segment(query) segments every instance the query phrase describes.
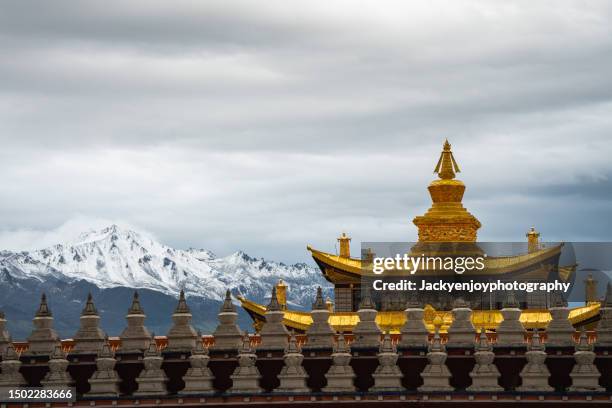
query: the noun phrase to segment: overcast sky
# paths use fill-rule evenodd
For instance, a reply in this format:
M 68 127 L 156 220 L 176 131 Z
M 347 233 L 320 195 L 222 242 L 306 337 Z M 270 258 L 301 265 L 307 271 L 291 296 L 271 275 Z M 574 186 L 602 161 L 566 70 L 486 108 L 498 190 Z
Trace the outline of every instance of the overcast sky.
M 163 242 L 176 247 L 204 247 L 222 255 L 241 249 L 252 255 L 290 262 L 307 260 L 306 243 L 333 252 L 337 234 L 347 230 L 356 245 L 363 240 L 411 241 L 417 237 L 411 218 L 424 212 L 431 202 L 426 189 L 445 137 L 451 142 L 467 188 L 463 204 L 482 221 L 479 239 L 522 241 L 527 228 L 535 224 L 545 240 L 612 240 L 612 1 L 422 1 L 244 1 L 121 1 L 97 2 L 2 1 L 0 16 L 0 175 L 0 248 L 28 249 L 51 245 L 81 230 L 119 221 L 150 232 Z

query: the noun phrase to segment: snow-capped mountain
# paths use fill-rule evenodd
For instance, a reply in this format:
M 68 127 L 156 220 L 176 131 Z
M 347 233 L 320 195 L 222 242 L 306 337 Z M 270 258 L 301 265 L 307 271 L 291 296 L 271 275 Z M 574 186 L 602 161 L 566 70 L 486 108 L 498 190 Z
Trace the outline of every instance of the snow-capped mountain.
M 204 297 L 213 300 L 221 300 L 228 288 L 245 295 L 261 300 L 279 279 L 283 279 L 289 286 L 288 300 L 296 305 L 308 305 L 314 297 L 317 285 L 326 286 L 318 270 L 305 264 L 288 265 L 251 257 L 241 251 L 218 259 L 212 252 L 200 249 L 175 249 L 159 243 L 145 234 L 113 225 L 106 228 L 81 234 L 74 242 L 59 244 L 40 250 L 16 253 L 0 252 L 0 270 L 8 269 L 11 275 L 27 276 L 42 279 L 49 275 L 87 281 L 100 288 L 124 287 L 148 289 L 175 296 L 183 288 L 188 295 Z M 293 285 L 300 290 L 290 291 Z
M 272 287 L 281 279 L 288 285 L 288 301 L 293 307 L 309 309 L 316 293 L 317 286 L 329 287 L 319 270 L 314 267 L 301 263 L 290 265 L 252 257 L 240 251 L 225 257 L 217 257 L 212 252 L 201 249 L 175 249 L 160 243 L 146 234 L 112 225 L 104 229 L 86 232 L 73 241 L 59 244 L 41 250 L 17 252 L 0 251 L 0 309 L 5 311 L 14 330 L 22 337 L 30 331 L 30 321 L 42 290 L 47 292 L 51 306 L 59 309 L 61 313 L 55 313 L 56 323 L 65 326 L 65 333 L 69 333 L 78 326 L 78 315 L 87 291 L 94 291 L 94 298 L 106 299 L 98 308 L 107 310 L 102 319 L 110 333 L 119 331 L 132 289 L 138 289 L 145 304 L 150 298 L 150 307 L 156 313 L 148 313 L 149 319 L 155 322 L 157 329 L 163 331 L 167 328 L 173 305 L 180 290 L 184 289 L 194 313 L 194 322 L 204 330 L 214 327 L 219 304 L 228 288 L 233 292 L 263 303 L 268 301 Z M 241 312 L 243 326 L 247 326 L 250 320 L 247 315 Z

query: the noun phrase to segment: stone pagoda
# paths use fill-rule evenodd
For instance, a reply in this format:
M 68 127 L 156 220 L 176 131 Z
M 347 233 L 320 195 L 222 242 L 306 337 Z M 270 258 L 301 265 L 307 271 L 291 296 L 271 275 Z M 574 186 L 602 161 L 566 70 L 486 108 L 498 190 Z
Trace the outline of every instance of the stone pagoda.
M 167 394 L 166 383 L 168 382 L 168 378 L 161 367 L 163 362 L 163 357 L 158 349 L 153 335 L 150 341 L 149 348 L 145 351 L 143 360 L 144 368 L 136 379 L 138 386 L 138 390 L 133 394 L 136 396 L 150 396 L 163 395 Z
M 472 311 L 463 299 L 459 298 L 456 301 L 452 310 L 453 320 L 448 330 L 448 341 L 447 346 L 451 346 L 468 348 L 472 348 L 474 345 L 476 334 L 476 330 L 471 320 Z
M 0 363 L 0 387 L 18 387 L 27 385 L 27 383 L 20 371 L 21 366 L 22 364 L 17 353 L 13 345 L 9 343 L 2 355 L 2 360 Z
M 513 291 L 508 291 L 506 300 L 501 311 L 503 317 L 503 321 L 499 325 L 497 329 L 497 346 L 502 347 L 525 347 L 525 329 L 520 321 L 521 311 L 517 300 Z
M 375 371 L 372 375 L 374 379 L 374 386 L 369 390 L 376 392 L 396 392 L 404 390 L 402 383 L 403 375 L 397 363 L 399 357 L 395 345 L 393 344 L 389 333 L 387 332 L 384 336 L 380 346 L 379 352 L 377 356 L 379 364 Z
M 307 338 L 306 348 L 326 348 L 331 349 L 334 344 L 334 337 L 335 331 L 328 322 L 330 313 L 323 299 L 322 292 L 322 288 L 318 287 L 315 301 L 312 305 L 312 310 L 311 314 L 313 322 L 306 332 Z
M 54 351 L 59 340 L 58 334 L 56 332 L 53 328 L 53 316 L 48 306 L 46 296 L 43 292 L 41 297 L 41 301 L 37 312 L 33 320 L 33 324 L 34 328 L 27 340 L 28 340 L 29 346 L 27 353 L 30 354 L 41 354 L 48 355 Z
M 475 360 L 475 365 L 469 375 L 472 379 L 472 383 L 467 389 L 467 391 L 474 392 L 499 392 L 504 390 L 498 383 L 499 378 L 501 375 L 494 363 L 495 355 L 493 352 L 493 348 L 488 340 L 484 327 L 480 334 L 478 343 L 476 344 L 474 356 Z
M 48 364 L 49 366 L 49 371 L 41 381 L 41 385 L 46 389 L 65 389 L 71 387 L 74 382 L 67 370 L 69 363 L 61 346 L 58 341 L 54 347 L 53 351 L 50 355 Z
M 594 362 L 596 356 L 593 350 L 593 345 L 589 344 L 586 332 L 582 330 L 579 341 L 575 348 L 574 358 L 576 363 L 573 368 L 570 374 L 573 384 L 569 387 L 569 391 L 580 392 L 601 392 L 606 390 L 598 384 L 601 375 Z
M 351 349 L 366 348 L 379 348 L 381 336 L 382 332 L 376 321 L 377 312 L 374 304 L 371 298 L 369 288 L 367 287 L 363 290 L 364 294 L 358 311 L 359 321 L 353 330 L 354 341 L 351 345 Z
M 197 334 L 200 340 L 196 342 L 196 346 L 189 357 L 190 367 L 183 378 L 185 385 L 184 389 L 179 393 L 183 395 L 214 393 L 213 383 L 214 377 L 208 366 L 210 359 L 208 349 L 204 347 L 200 333 Z
M 441 341 L 438 328 L 436 328 L 433 339 L 428 349 L 427 358 L 429 362 L 428 364 L 420 375 L 423 380 L 423 385 L 418 388 L 418 391 L 423 392 L 448 392 L 453 391 L 453 387 L 450 385 L 449 381 L 451 377 L 451 373 L 445 363 L 447 356 L 445 348 Z
M 230 377 L 232 380 L 232 387 L 226 392 L 231 393 L 250 393 L 255 394 L 263 392 L 263 390 L 259 385 L 259 381 L 261 377 L 260 373 L 256 366 L 257 356 L 251 347 L 248 333 L 244 333 L 243 342 L 238 354 L 238 365 Z
M 119 396 L 119 385 L 121 381 L 115 369 L 116 361 L 114 353 L 106 339 L 101 348 L 98 352 L 96 360 L 96 370 L 88 381 L 91 387 L 89 392 L 87 392 L 87 396 L 98 397 L 106 397 L 113 398 Z
M 228 289 L 223 303 L 218 317 L 219 323 L 214 332 L 214 344 L 212 347 L 213 350 L 238 350 L 242 343 L 243 333 L 237 323 L 238 314 L 231 298 L 231 291 Z
M 275 392 L 309 393 L 311 391 L 306 384 L 308 376 L 302 364 L 304 357 L 298 344 L 294 333 L 292 333 L 290 337 L 289 342 L 284 352 L 284 365 L 278 377 L 280 381 L 279 387 L 275 389 Z
M 184 290 L 180 291 L 178 304 L 172 316 L 173 325 L 167 335 L 168 341 L 167 351 L 176 351 L 189 352 L 195 348 L 197 340 L 197 333 L 191 325 L 192 314 L 186 302 Z
M 574 336 L 575 330 L 568 318 L 570 311 L 566 302 L 560 293 L 554 292 L 552 294 L 552 305 L 549 309 L 552 319 L 546 329 L 547 337 L 547 345 L 554 347 L 573 347 L 575 344 L 573 336 Z
M 289 333 L 283 322 L 284 313 L 281 309 L 278 299 L 276 286 L 273 286 L 270 300 L 265 315 L 266 321 L 260 331 L 261 340 L 260 349 L 283 349 L 287 346 L 288 342 Z
M 123 353 L 137 353 L 146 350 L 149 346 L 151 334 L 144 325 L 144 321 L 146 316 L 142 307 L 141 306 L 138 292 L 135 291 L 133 297 L 132 303 L 126 316 L 127 326 L 120 335 L 121 343 L 121 347 L 120 351 Z
M 527 351 L 525 355 L 527 363 L 520 373 L 522 384 L 516 389 L 522 392 L 526 391 L 531 392 L 548 392 L 553 391 L 553 387 L 548 384 L 550 373 L 545 363 L 547 355 L 545 351 L 545 346 L 540 340 L 539 332 L 536 330 L 533 335 Z
M 80 319 L 80 327 L 74 336 L 75 346 L 72 352 L 75 353 L 97 353 L 105 343 L 106 335 L 99 326 L 100 322 L 100 317 L 93 302 L 93 298 L 91 293 L 89 293 L 87 299 L 84 309 L 82 311 Z
M 349 347 L 347 345 L 343 334 L 341 332 L 334 347 L 332 357 L 332 364 L 325 376 L 327 380 L 327 385 L 321 390 L 324 392 L 336 393 L 337 392 L 354 392 L 356 388 L 353 383 L 356 376 L 353 369 L 350 364 L 351 358 L 352 358 Z
M 400 328 L 401 338 L 398 347 L 412 347 L 425 348 L 428 344 L 428 332 L 423 320 L 424 314 L 424 309 L 420 305 L 416 298 L 416 294 L 411 290 L 405 311 L 406 317 L 406 323 Z

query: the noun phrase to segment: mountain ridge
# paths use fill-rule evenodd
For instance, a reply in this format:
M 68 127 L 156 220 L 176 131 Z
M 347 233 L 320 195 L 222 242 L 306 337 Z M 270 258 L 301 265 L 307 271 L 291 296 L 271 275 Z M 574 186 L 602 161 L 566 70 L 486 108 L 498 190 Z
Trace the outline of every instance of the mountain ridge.
M 14 252 L 2 250 L 0 261 L 13 258 L 29 276 L 43 277 L 47 274 L 60 274 L 68 278 L 83 279 L 101 288 L 122 287 L 157 290 L 172 295 L 177 295 L 182 288 L 188 294 L 222 301 L 226 288 L 237 289 L 241 294 L 248 295 L 249 289 L 264 278 L 269 291 L 270 279 L 283 279 L 289 286 L 296 281 L 308 287 L 300 287 L 300 291 L 315 293 L 317 285 L 326 285 L 318 270 L 304 263 L 287 264 L 250 256 L 241 250 L 220 258 L 210 251 L 198 248 L 176 249 L 162 244 L 139 232 L 113 224 L 105 228 L 82 233 L 74 242 L 57 244 L 38 250 Z M 300 306 L 302 297 L 295 294 L 290 300 Z M 310 288 L 309 280 L 316 287 Z M 244 285 L 249 281 L 249 288 Z
M 104 228 L 81 233 L 74 240 L 31 251 L 0 251 L 0 293 L 7 293 L 0 301 L 0 309 L 11 309 L 16 315 L 16 322 L 9 321 L 21 336 L 25 335 L 42 290 L 49 291 L 64 300 L 54 303 L 59 312 L 53 315 L 66 320 L 62 322 L 66 335 L 78 327 L 78 307 L 86 294 L 85 289 L 96 292 L 99 296 L 113 298 L 110 294 L 125 293 L 130 290 L 144 291 L 158 301 L 152 302 L 151 313 L 161 313 L 158 330 L 163 330 L 168 323 L 172 311 L 158 310 L 157 304 L 171 304 L 183 288 L 189 300 L 202 314 L 193 319 L 202 328 L 207 329 L 216 325 L 216 314 L 227 289 L 258 302 L 267 303 L 273 286 L 281 279 L 288 285 L 287 298 L 290 306 L 299 309 L 308 309 L 315 297 L 318 285 L 329 291 L 329 286 L 318 269 L 302 262 L 290 265 L 261 258 L 252 257 L 241 250 L 220 258 L 206 249 L 177 249 L 163 244 L 143 233 L 113 224 Z M 102 305 L 115 317 L 121 316 L 128 305 Z M 109 321 L 112 331 L 117 331 L 117 322 Z M 241 310 L 243 326 L 248 322 L 246 314 Z

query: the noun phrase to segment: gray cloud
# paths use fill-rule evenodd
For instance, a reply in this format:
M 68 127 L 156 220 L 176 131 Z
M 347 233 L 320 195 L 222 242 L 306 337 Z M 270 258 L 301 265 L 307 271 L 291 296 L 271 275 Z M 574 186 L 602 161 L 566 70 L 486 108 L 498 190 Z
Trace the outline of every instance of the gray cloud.
M 451 141 L 468 188 L 464 204 L 483 221 L 482 239 L 522 240 L 525 229 L 535 223 L 547 239 L 609 240 L 611 130 L 612 8 L 609 2 L 409 2 L 290 2 L 100 2 L 21 2 L 4 3 L 0 21 L 0 165 L 4 183 L 0 193 L 1 246 L 15 248 L 42 245 L 86 225 L 118 220 L 145 228 L 170 245 L 207 247 L 222 254 L 241 248 L 251 253 L 291 261 L 307 259 L 306 242 L 331 250 L 336 234 L 347 229 L 358 240 L 414 240 L 412 219 L 430 206 L 426 188 L 444 137 Z

